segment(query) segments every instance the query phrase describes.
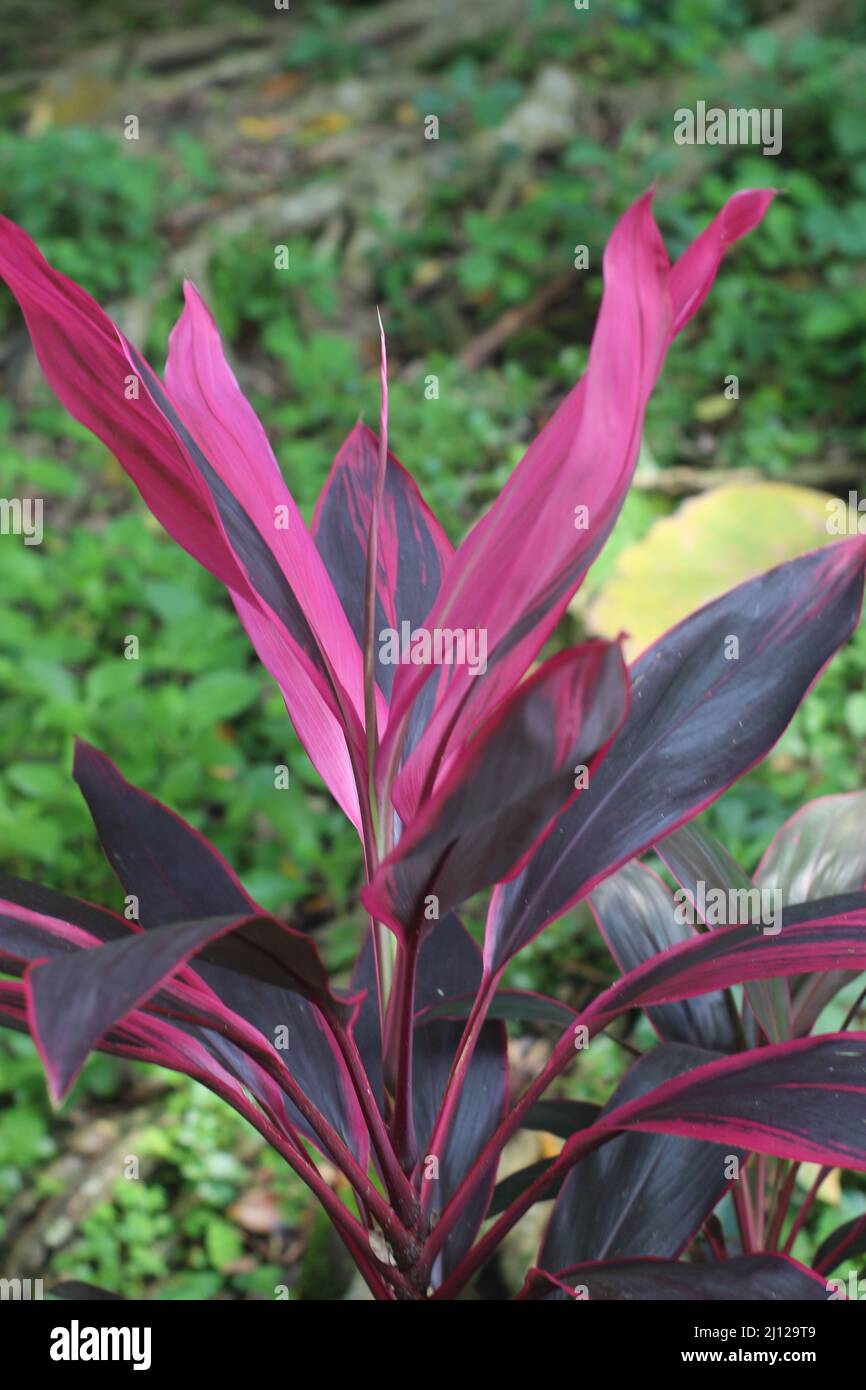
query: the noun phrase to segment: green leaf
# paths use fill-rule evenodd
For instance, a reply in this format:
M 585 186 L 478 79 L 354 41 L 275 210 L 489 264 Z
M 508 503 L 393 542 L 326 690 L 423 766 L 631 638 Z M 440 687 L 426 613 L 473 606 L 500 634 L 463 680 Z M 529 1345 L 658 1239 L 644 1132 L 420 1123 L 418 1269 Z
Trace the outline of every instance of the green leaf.
M 614 638 L 623 630 L 630 634 L 626 650 L 630 661 L 683 617 L 751 577 L 831 540 L 827 528 L 829 494 L 782 483 L 726 484 L 685 502 L 675 513 L 656 522 L 643 539 L 621 552 L 613 571 L 591 603 L 585 617 L 595 633 Z
M 261 683 L 258 677 L 242 672 L 223 671 L 210 673 L 193 681 L 185 694 L 195 723 L 200 725 L 232 719 L 255 703 L 260 697 Z
M 223 1270 L 239 1258 L 243 1252 L 243 1241 L 237 1228 L 221 1218 L 215 1217 L 210 1219 L 206 1227 L 204 1241 L 206 1253 L 211 1264 L 216 1270 Z

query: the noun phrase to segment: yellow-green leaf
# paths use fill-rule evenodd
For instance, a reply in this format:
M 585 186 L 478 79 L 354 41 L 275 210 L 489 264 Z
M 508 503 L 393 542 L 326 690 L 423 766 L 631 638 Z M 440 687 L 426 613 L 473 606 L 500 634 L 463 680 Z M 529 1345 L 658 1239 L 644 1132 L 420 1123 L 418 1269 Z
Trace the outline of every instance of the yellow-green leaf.
M 626 650 L 630 661 L 669 628 L 693 611 L 740 583 L 776 565 L 835 539 L 827 530 L 829 494 L 789 484 L 762 482 L 726 484 L 686 501 L 673 514 L 656 521 L 642 539 L 621 551 L 611 572 L 582 613 L 585 622 L 597 633 L 614 639 L 621 630 L 629 634 Z

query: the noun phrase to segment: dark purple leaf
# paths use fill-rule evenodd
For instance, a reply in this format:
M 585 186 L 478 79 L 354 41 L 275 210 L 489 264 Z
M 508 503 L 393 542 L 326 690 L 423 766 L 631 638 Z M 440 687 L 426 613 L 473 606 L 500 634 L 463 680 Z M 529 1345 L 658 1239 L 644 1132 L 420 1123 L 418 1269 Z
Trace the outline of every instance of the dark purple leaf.
M 750 980 L 791 976 L 804 971 L 824 969 L 843 960 L 866 969 L 866 895 L 860 892 L 783 909 L 779 931 L 770 933 L 750 923 L 721 928 L 676 945 L 640 965 L 593 1000 L 581 1016 L 595 1032 L 627 1008 L 645 1008 L 707 991 L 726 988 Z
M 799 903 L 866 887 L 866 791 L 819 798 L 801 808 L 778 831 L 756 870 L 754 881 L 764 888 L 780 890 L 785 904 Z M 860 972 L 832 970 L 825 973 L 809 975 L 793 983 L 792 1031 L 795 1036 L 810 1033 L 824 1007 Z
M 658 1134 L 626 1133 L 580 1160 L 568 1174 L 551 1215 L 539 1257 L 539 1265 L 550 1272 L 582 1262 L 638 1256 L 675 1257 L 684 1250 L 721 1197 L 729 1180 L 725 1175 L 725 1163 L 732 1147 Z M 696 1047 L 666 1044 L 645 1055 L 631 1068 L 606 1105 L 602 1116 L 670 1080 L 714 1059 L 714 1055 Z
M 552 658 L 503 703 L 455 761 L 361 896 L 372 916 L 389 924 L 398 935 L 422 931 L 429 898 L 436 898 L 439 918 L 487 885 L 516 870 L 562 806 L 577 794 L 576 768 L 594 764 L 621 723 L 627 704 L 627 682 L 618 644 L 594 642 Z
M 564 1026 L 573 1021 L 575 1012 L 573 1008 L 556 999 L 529 990 L 499 990 L 494 996 L 486 1016 L 490 1019 L 530 1022 L 549 1022 Z M 475 993 L 458 998 L 442 1000 L 428 1007 L 416 1016 L 416 1021 L 421 1022 L 439 1019 L 468 1019 L 476 998 Z
M 412 478 L 389 451 L 379 528 L 376 618 L 376 680 L 385 697 L 390 696 L 397 666 L 381 661 L 381 635 L 386 628 L 402 635 L 402 623 L 408 623 L 410 632 L 423 624 L 439 589 L 443 573 L 453 550 L 439 523 L 428 508 Z M 315 541 L 359 645 L 363 642 L 366 565 L 380 441 L 372 430 L 359 422 L 340 448 L 316 507 L 313 528 Z
M 138 899 L 141 925 L 151 927 L 203 917 L 245 916 L 260 910 L 221 855 L 198 831 L 147 793 L 127 781 L 108 757 L 80 739 L 76 744 L 73 773 L 85 799 L 105 853 L 125 891 Z
M 759 1254 L 704 1265 L 657 1259 L 635 1259 L 583 1264 L 551 1274 L 541 1270 L 531 1270 L 519 1298 L 529 1300 L 576 1301 L 580 1300 L 631 1301 L 827 1301 L 826 1283 L 811 1271 L 786 1256 Z
M 866 538 L 856 538 L 807 554 L 749 581 L 684 620 L 652 646 L 632 668 L 633 700 L 627 721 L 582 795 L 564 812 L 518 877 L 498 887 L 492 901 L 485 946 L 485 963 L 490 974 L 613 871 L 700 812 L 771 749 L 826 662 L 855 627 L 861 606 Z M 732 635 L 739 640 L 739 659 L 727 659 Z
M 245 919 L 217 918 L 162 926 L 99 946 L 68 953 L 30 966 L 25 979 L 33 1034 L 47 1071 L 53 1096 L 59 1101 L 67 1094 L 88 1055 L 98 1041 L 131 1012 L 148 1000 L 154 992 L 212 940 L 245 924 Z
M 680 827 L 659 843 L 656 849 L 695 909 L 697 916 L 711 929 L 718 924 L 709 910 L 700 911 L 701 903 L 721 901 L 731 908 L 722 918 L 721 925 L 760 920 L 765 907 L 770 908 L 773 916 L 783 903 L 773 897 L 763 898 L 751 880 L 717 840 L 698 821 Z M 791 1036 L 790 997 L 787 979 L 749 981 L 744 988 L 753 1013 L 770 1042 L 777 1042 Z
M 466 1076 L 459 1104 L 443 1150 L 437 1155 L 439 1172 L 432 1211 L 440 1213 L 504 1116 L 507 1094 L 508 1071 L 505 1027 L 500 1021 L 485 1024 Z M 441 921 L 422 944 L 419 956 L 415 1004 L 419 1011 L 442 997 L 478 988 L 481 978 L 480 951 L 457 919 L 452 914 Z M 462 1022 L 433 1022 L 414 1027 L 414 1121 L 422 1167 L 455 1053 L 463 1032 Z M 494 1175 L 475 1194 L 446 1242 L 442 1260 L 442 1274 L 450 1273 L 468 1249 L 477 1233 L 492 1191 Z
M 625 865 L 593 891 L 589 903 L 610 951 L 624 974 L 678 943 L 698 939 L 694 927 L 677 919 L 675 902 L 666 884 L 646 867 L 636 862 Z M 738 1047 L 737 1033 L 723 995 L 716 991 L 648 1009 L 648 1014 L 663 1039 L 719 1052 L 732 1052 Z

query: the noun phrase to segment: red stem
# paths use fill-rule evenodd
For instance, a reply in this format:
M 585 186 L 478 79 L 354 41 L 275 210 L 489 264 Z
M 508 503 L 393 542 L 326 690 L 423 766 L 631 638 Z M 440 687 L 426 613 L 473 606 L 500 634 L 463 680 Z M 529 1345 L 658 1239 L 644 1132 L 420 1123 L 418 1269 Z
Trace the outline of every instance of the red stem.
M 430 1155 L 440 1156 L 440 1150 L 444 1148 L 459 1102 L 463 1085 L 496 987 L 502 971 L 491 977 L 485 977 L 474 1003 L 458 1046 L 428 1146 Z M 426 1183 L 421 1193 L 421 1209 L 425 1216 L 429 1213 L 435 1190 L 433 1181 Z
M 589 1130 L 586 1137 L 570 1146 L 536 1179 L 494 1223 L 432 1296 L 436 1299 L 447 1299 L 455 1295 L 487 1260 L 505 1236 L 532 1205 L 544 1196 L 550 1186 L 567 1173 L 579 1160 L 616 1136 L 618 1132 L 615 1128 L 606 1129 L 597 1124 L 593 1135 Z M 432 1234 L 439 1235 L 441 1221 Z M 428 1258 L 426 1246 L 423 1257 Z
M 367 1231 L 345 1206 L 324 1180 L 313 1162 L 302 1148 L 296 1148 L 292 1140 L 284 1136 L 246 1096 L 221 1083 L 211 1074 L 191 1068 L 189 1074 L 226 1101 L 243 1116 L 284 1159 L 288 1165 L 314 1194 L 327 1213 L 374 1296 L 381 1300 L 391 1300 L 390 1282 L 403 1281 L 396 1270 L 381 1268 L 370 1250 Z
M 765 1190 L 766 1168 L 766 1156 L 758 1153 L 755 1171 L 755 1196 L 756 1218 L 756 1249 L 764 1249 L 765 1221 L 766 1213 Z
M 840 1242 L 829 1250 L 822 1259 L 815 1264 L 815 1273 L 826 1274 L 840 1262 L 848 1248 L 855 1243 L 866 1228 L 866 1214 L 854 1223 L 850 1230 Z
M 803 1226 L 813 1203 L 822 1184 L 828 1175 L 832 1171 L 830 1167 L 821 1167 L 792 1224 L 782 1250 L 783 1254 L 788 1255 L 793 1247 L 796 1238 Z
M 386 1129 L 354 1039 L 349 1030 L 334 1020 L 329 1020 L 352 1082 L 390 1195 L 401 1221 L 408 1227 L 417 1219 L 417 1199 L 405 1174 L 401 1168 Z
M 778 1244 L 784 1222 L 788 1212 L 796 1180 L 797 1173 L 800 1166 L 799 1162 L 792 1162 L 790 1166 L 776 1200 L 775 1209 L 767 1239 L 767 1248 L 774 1251 L 778 1249 Z
M 752 1254 L 755 1249 L 755 1231 L 750 1194 L 748 1184 L 748 1174 L 746 1170 L 732 1186 L 732 1198 L 737 1217 L 740 1230 L 743 1254 Z
M 521 1126 L 524 1116 L 549 1086 L 567 1067 L 575 1056 L 573 1041 L 573 1023 L 561 1037 L 545 1066 L 490 1138 L 443 1211 L 439 1221 L 426 1242 L 425 1253 L 432 1260 L 439 1251 L 477 1188 L 498 1158 L 503 1147 Z M 582 1016 L 576 1015 L 575 1025 Z

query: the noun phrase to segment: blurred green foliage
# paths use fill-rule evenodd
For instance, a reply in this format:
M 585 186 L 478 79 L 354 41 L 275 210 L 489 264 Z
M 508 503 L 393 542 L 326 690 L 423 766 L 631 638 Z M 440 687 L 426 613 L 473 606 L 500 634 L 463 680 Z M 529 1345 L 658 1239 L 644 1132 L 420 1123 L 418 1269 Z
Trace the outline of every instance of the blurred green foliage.
M 780 44 L 767 6 L 742 0 L 627 0 L 576 26 L 553 0 L 528 0 L 525 22 L 423 63 L 412 102 L 417 113 L 440 112 L 448 172 L 428 181 L 423 218 L 403 223 L 375 205 L 365 209 L 367 267 L 386 321 L 395 373 L 391 389 L 391 442 L 456 540 L 499 490 L 540 421 L 583 368 L 600 290 L 600 250 L 617 214 L 654 179 L 659 186 L 657 213 L 673 257 L 735 188 L 772 183 L 784 190 L 762 227 L 725 266 L 705 310 L 674 347 L 647 416 L 646 442 L 657 465 L 709 462 L 784 477 L 794 462 L 858 458 L 865 446 L 866 28 L 861 17 L 838 34 L 802 33 Z M 322 938 L 331 967 L 346 970 L 359 935 L 357 844 L 300 749 L 274 687 L 257 666 L 225 594 L 160 532 L 107 452 L 38 389 L 24 411 L 0 402 L 0 493 L 45 498 L 45 544 L 0 543 L 0 864 L 7 870 L 117 907 L 119 895 L 68 771 L 76 733 L 114 756 L 126 775 L 173 806 L 212 838 L 266 908 L 328 922 Z M 308 518 L 334 452 L 360 412 L 376 420 L 377 364 L 340 318 L 340 252 L 292 239 L 289 276 L 275 295 L 272 250 L 259 234 L 222 237 L 216 224 L 206 270 L 217 321 L 242 366 L 262 367 L 275 389 L 251 389 L 289 483 Z M 167 260 L 174 214 L 220 193 L 224 175 L 199 137 L 176 129 L 156 153 L 130 155 L 119 138 L 82 125 L 30 134 L 0 131 L 0 210 L 25 225 L 51 260 L 104 302 L 146 298 Z M 234 1273 L 244 1244 L 225 1211 L 242 1187 L 240 1125 L 197 1087 L 171 1082 L 169 1124 L 156 1135 L 157 1181 L 120 1184 L 57 1257 L 56 1271 L 133 1291 L 159 1284 L 162 1296 L 271 1295 L 280 1271 L 259 1259 L 252 1274 Z M 820 681 L 769 761 L 722 798 L 708 818 L 734 855 L 751 869 L 780 821 L 808 797 L 864 785 L 866 635 L 863 628 Z M 560 153 L 534 156 L 495 138 L 548 63 L 564 66 L 627 113 L 619 145 L 583 125 Z M 56 1151 L 38 1067 L 27 1040 L 0 1034 L 0 1208 Z M 726 105 L 784 106 L 784 148 L 780 158 L 715 146 L 681 153 L 671 140 L 672 108 L 706 96 Z M 585 912 L 554 925 L 515 965 L 509 982 L 567 995 L 603 978 L 610 965 Z M 343 36 L 351 5 L 316 4 L 299 20 L 282 56 L 285 69 L 324 82 L 359 72 L 369 57 Z M 471 338 L 571 266 L 575 241 L 592 247 L 591 274 L 510 339 L 500 362 L 469 375 L 456 359 Z M 150 306 L 146 346 L 158 367 L 181 294 L 175 277 Z M 639 537 L 669 503 L 645 492 L 631 497 L 610 546 Z M 93 5 L 95 37 L 130 24 L 171 24 L 137 3 L 127 12 Z M 622 1063 L 613 1043 L 595 1051 L 585 1094 L 603 1100 Z M 94 1058 L 81 1083 L 83 1096 L 114 1094 L 114 1064 Z M 700 405 L 720 393 L 727 372 L 740 376 L 738 409 L 715 417 Z M 506 209 L 489 206 L 485 192 L 506 176 L 516 192 Z M 0 334 L 19 334 L 17 310 L 0 294 Z M 279 1177 L 292 1221 L 307 1204 L 294 1183 Z M 192 1199 L 180 1228 L 168 1214 L 179 1189 Z M 190 23 L 217 22 L 210 4 L 178 12 Z M 290 766 L 291 791 L 274 790 L 275 765 Z M 425 400 L 425 377 L 439 376 L 439 401 Z M 124 659 L 126 636 L 138 636 L 139 660 Z M 819 1208 L 821 1229 L 846 1215 Z

